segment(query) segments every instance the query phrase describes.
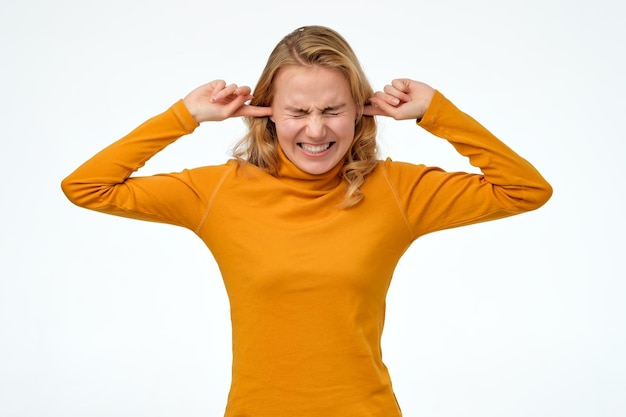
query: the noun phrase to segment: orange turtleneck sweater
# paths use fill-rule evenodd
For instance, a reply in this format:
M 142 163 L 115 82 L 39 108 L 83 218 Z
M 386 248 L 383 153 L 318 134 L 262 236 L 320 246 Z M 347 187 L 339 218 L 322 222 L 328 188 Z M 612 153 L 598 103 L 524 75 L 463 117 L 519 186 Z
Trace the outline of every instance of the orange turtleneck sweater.
M 195 232 L 212 252 L 221 271 L 231 305 L 233 357 L 232 382 L 225 416 L 292 417 L 401 416 L 380 348 L 385 312 L 385 298 L 396 263 L 412 242 L 421 235 L 439 230 L 504 217 L 538 208 L 550 198 L 552 188 L 532 166 L 437 92 L 419 126 L 446 139 L 484 174 L 446 173 L 437 168 L 383 160 L 361 187 L 365 198 L 357 206 L 343 210 L 336 208 L 345 195 L 346 185 L 339 177 L 340 165 L 324 175 L 314 176 L 302 172 L 281 154 L 281 167 L 277 178 L 249 164 L 230 161 L 223 165 L 202 167 L 172 174 L 143 177 L 130 177 L 152 156 L 182 136 L 191 133 L 198 126 L 181 101 L 92 157 L 61 183 L 66 196 L 76 205 L 110 214 L 183 226 Z

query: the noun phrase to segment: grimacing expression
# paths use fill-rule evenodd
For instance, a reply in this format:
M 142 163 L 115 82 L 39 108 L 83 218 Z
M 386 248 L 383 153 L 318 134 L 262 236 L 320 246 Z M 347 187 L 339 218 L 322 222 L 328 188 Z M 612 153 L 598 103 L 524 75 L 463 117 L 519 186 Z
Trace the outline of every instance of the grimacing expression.
M 271 106 L 273 115 L 270 119 L 275 123 L 277 138 L 280 146 L 288 159 L 301 170 L 310 174 L 317 175 L 326 173 L 343 160 L 354 139 L 357 109 L 351 93 L 349 82 L 339 70 L 318 66 L 288 66 L 279 70 L 274 83 L 274 96 Z

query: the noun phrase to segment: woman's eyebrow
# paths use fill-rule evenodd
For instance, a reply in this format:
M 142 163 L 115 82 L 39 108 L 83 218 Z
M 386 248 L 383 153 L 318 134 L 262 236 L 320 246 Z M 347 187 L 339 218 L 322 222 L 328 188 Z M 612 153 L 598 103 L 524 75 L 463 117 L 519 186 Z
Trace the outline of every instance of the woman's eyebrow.
M 337 104 L 339 105 L 327 106 L 322 109 L 319 110 L 325 112 L 329 111 L 332 112 L 339 111 L 345 108 L 346 104 Z M 305 113 L 309 113 L 311 111 L 302 108 L 288 105 L 289 106 L 285 106 L 285 110 L 289 112 Z
M 338 111 L 342 110 L 345 106 L 345 104 L 337 104 L 339 105 L 332 106 L 328 106 L 323 109 L 323 111 L 332 111 L 330 112 Z
M 290 106 L 285 106 L 285 110 L 290 112 L 307 113 L 309 111 L 298 107 Z

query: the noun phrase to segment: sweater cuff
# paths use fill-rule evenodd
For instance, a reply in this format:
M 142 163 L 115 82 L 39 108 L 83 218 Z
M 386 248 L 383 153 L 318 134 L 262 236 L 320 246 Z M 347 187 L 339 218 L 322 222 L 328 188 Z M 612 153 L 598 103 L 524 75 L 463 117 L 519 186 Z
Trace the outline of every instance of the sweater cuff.
M 191 133 L 200 125 L 193 117 L 185 105 L 182 99 L 180 99 L 170 108 L 180 123 L 187 133 Z
M 427 130 L 433 126 L 436 122 L 437 117 L 443 104 L 446 99 L 440 91 L 436 90 L 435 89 L 435 93 L 426 111 L 421 119 L 416 121 L 417 125 Z

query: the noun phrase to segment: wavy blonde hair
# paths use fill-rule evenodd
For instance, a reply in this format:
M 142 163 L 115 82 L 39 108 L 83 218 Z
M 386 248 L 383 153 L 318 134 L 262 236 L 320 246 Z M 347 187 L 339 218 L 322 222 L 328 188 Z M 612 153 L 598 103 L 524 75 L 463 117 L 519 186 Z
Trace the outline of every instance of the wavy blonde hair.
M 362 116 L 362 109 L 372 95 L 373 91 L 352 48 L 340 34 L 329 28 L 321 26 L 306 26 L 297 29 L 283 38 L 275 47 L 271 53 L 254 91 L 250 104 L 257 106 L 270 106 L 274 95 L 274 81 L 279 69 L 288 66 L 319 66 L 339 70 L 348 80 L 358 112 L 355 127 L 354 139 L 345 157 L 341 175 L 347 182 L 348 188 L 341 207 L 345 208 L 353 206 L 360 202 L 363 197 L 360 188 L 366 177 L 377 167 L 378 153 L 376 139 L 377 127 L 374 117 Z M 277 147 L 278 143 L 275 125 L 268 117 L 259 118 L 245 117 L 245 122 L 248 127 L 248 132 L 234 147 L 233 155 L 237 158 L 248 162 L 276 176 L 278 173 L 280 161 Z

